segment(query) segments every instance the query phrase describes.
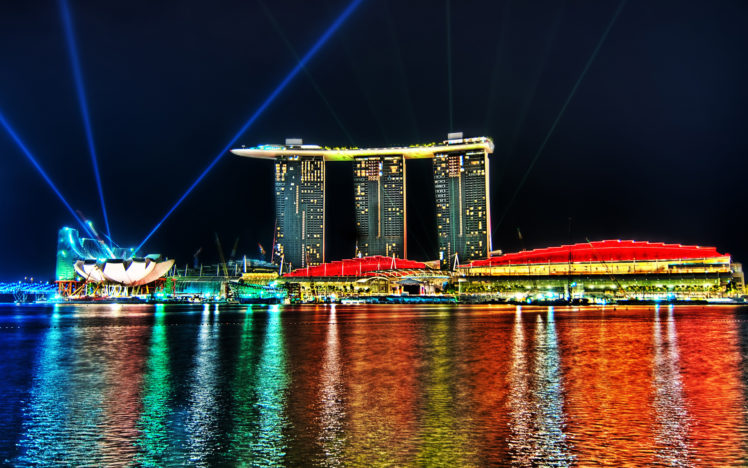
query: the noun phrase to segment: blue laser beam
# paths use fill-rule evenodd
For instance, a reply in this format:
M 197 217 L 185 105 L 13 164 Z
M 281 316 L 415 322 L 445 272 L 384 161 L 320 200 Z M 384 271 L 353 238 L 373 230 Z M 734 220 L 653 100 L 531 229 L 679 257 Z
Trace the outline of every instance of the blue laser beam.
M 263 102 L 239 130 L 198 177 L 136 248 L 135 252 L 139 251 L 143 246 L 203 179 L 230 149 L 232 145 L 236 142 L 267 108 L 306 65 L 310 60 L 364 0 L 353 0 L 302 58 Z
M 73 30 L 72 20 L 69 7 L 67 0 L 59 0 L 60 12 L 62 22 L 64 26 L 67 45 L 68 49 L 79 103 L 83 120 L 87 141 L 92 162 L 101 206 L 103 214 L 107 237 L 111 239 L 111 232 L 104 197 L 103 189 L 94 142 L 93 135 L 84 88 L 79 58 Z
M 508 213 L 517 196 L 521 190 L 529 175 L 562 117 L 589 69 L 599 52 L 609 33 L 628 0 L 622 0 L 619 4 L 615 12 L 591 54 L 575 84 L 566 99 L 562 107 L 544 138 L 515 190 L 498 222 L 493 229 L 493 233 L 495 234 Z
M 1 111 L 0 114 L 0 122 L 10 136 L 19 148 L 29 160 L 53 191 L 76 220 L 93 239 L 95 236 L 88 224 L 83 221 L 68 202 L 41 166 L 25 144 L 23 142 L 7 121 Z

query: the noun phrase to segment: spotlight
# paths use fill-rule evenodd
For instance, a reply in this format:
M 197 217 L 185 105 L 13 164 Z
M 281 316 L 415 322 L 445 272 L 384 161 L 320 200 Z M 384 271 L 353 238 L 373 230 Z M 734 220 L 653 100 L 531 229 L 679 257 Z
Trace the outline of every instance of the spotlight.
M 22 141 L 15 131 L 12 129 L 2 113 L 0 111 L 0 122 L 17 145 L 30 161 L 50 187 L 72 215 L 89 235 L 94 236 L 90 228 L 79 216 L 71 206 L 40 165 L 30 151 Z
M 107 235 L 107 239 L 111 237 L 109 222 L 104 200 L 103 189 L 99 171 L 93 136 L 86 98 L 84 90 L 83 81 L 73 30 L 72 21 L 67 0 L 59 0 L 61 17 L 65 30 L 67 44 L 70 56 L 71 65 L 73 72 L 77 94 L 85 129 L 87 141 L 92 162 L 105 224 Z
M 317 41 L 313 46 L 270 94 L 233 137 L 185 192 L 169 210 L 137 247 L 134 251 L 138 252 L 150 238 L 202 180 L 228 151 L 231 147 L 241 136 L 257 119 L 306 65 L 309 61 L 330 38 L 360 4 L 364 0 L 353 0 L 348 6 Z

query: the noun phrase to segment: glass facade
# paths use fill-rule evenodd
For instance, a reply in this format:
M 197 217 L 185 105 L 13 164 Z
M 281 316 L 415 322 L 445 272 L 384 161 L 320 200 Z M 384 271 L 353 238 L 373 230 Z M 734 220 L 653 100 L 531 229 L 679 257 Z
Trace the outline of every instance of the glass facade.
M 323 156 L 303 156 L 286 155 L 275 158 L 275 185 L 277 226 L 276 231 L 276 252 L 283 258 L 284 262 L 294 268 L 316 265 L 324 262 L 325 220 L 325 169 Z
M 400 155 L 390 155 L 386 156 L 367 156 L 357 157 L 354 162 L 354 196 L 356 213 L 355 218 L 360 253 L 364 256 L 380 255 L 389 257 L 393 255 L 400 258 L 407 257 L 406 231 L 405 176 L 404 156 Z
M 452 266 L 456 254 L 460 262 L 486 257 L 491 249 L 490 234 L 490 209 L 488 194 L 488 152 L 481 150 L 458 150 L 434 153 L 433 163 L 438 237 L 439 259 L 442 267 Z
M 75 250 L 75 243 L 79 242 L 78 233 L 76 230 L 66 227 L 61 229 L 58 234 L 55 281 L 70 281 L 76 279 L 76 273 L 73 266 L 76 260 L 81 259 Z

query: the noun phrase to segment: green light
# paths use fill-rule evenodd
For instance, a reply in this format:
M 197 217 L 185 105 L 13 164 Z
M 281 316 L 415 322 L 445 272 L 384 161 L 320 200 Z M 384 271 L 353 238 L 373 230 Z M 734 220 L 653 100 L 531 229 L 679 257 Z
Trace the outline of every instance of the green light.
M 254 332 L 252 308 L 248 306 L 245 315 L 237 358 L 237 366 L 231 386 L 234 403 L 232 412 L 234 421 L 233 428 L 230 438 L 232 442 L 230 449 L 231 459 L 237 460 L 248 459 L 252 456 L 250 445 L 256 432 L 253 423 L 257 418 L 254 402 L 255 398 L 254 375 L 253 330 Z
M 75 345 L 62 327 L 57 326 L 59 319 L 59 311 L 55 310 L 49 329 L 40 348 L 39 358 L 35 365 L 33 382 L 30 389 L 28 406 L 23 409 L 25 414 L 22 434 L 18 443 L 19 451 L 22 455 L 14 463 L 25 466 L 36 465 L 52 465 L 68 458 L 70 445 L 60 441 L 69 441 L 71 427 L 67 425 L 71 417 L 72 387 L 68 374 L 73 358 L 71 354 Z
M 287 421 L 285 413 L 285 401 L 289 378 L 286 366 L 286 353 L 279 307 L 271 305 L 269 321 L 267 327 L 262 353 L 257 371 L 257 405 L 259 409 L 259 432 L 254 439 L 252 445 L 253 459 L 261 465 L 270 466 L 277 466 L 282 465 L 286 449 L 283 432 L 287 425 Z
M 144 466 L 163 466 L 169 449 L 168 418 L 171 412 L 169 402 L 172 391 L 168 344 L 167 340 L 164 308 L 163 304 L 158 304 L 154 315 L 155 321 L 152 331 L 151 346 L 143 382 L 142 410 L 137 425 L 141 435 L 135 444 L 141 449 L 136 459 L 138 464 Z
M 234 428 L 230 436 L 232 442 L 230 451 L 231 459 L 242 460 L 252 460 L 253 464 L 261 466 L 278 466 L 283 465 L 286 448 L 284 433 L 288 425 L 287 418 L 285 414 L 286 392 L 290 379 L 287 370 L 285 346 L 278 305 L 269 308 L 269 318 L 263 342 L 259 343 L 254 341 L 254 316 L 249 306 L 246 313 L 239 351 L 238 363 L 234 379 L 232 383 Z

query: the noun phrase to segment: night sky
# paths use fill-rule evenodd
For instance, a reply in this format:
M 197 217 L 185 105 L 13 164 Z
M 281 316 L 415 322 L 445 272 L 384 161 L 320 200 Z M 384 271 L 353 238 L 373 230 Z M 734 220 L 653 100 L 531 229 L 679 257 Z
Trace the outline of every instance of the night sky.
M 388 146 L 442 141 L 450 130 L 494 138 L 496 149 L 491 158 L 491 203 L 495 248 L 508 251 L 614 238 L 710 245 L 748 262 L 744 185 L 748 148 L 748 5 L 747 1 L 627 1 L 532 169 L 530 164 L 621 3 L 617 1 L 425 1 L 366 0 L 310 61 L 307 74 L 301 72 L 233 146 L 282 143 L 287 136 L 326 146 Z M 113 240 L 124 246 L 137 246 L 341 12 L 348 1 L 247 1 L 208 6 L 206 2 L 111 2 L 71 1 L 70 6 Z M 0 110 L 74 207 L 105 231 L 58 2 L 3 2 L 0 6 Z M 226 154 L 145 245 L 144 253 L 159 252 L 184 265 L 201 246 L 201 261 L 217 262 L 214 232 L 219 235 L 227 256 L 238 237 L 238 255 L 258 256 L 258 242 L 270 250 L 274 227 L 273 163 Z M 57 229 L 79 226 L 9 136 L 0 127 L 0 281 L 30 277 L 53 279 Z M 431 162 L 411 161 L 407 166 L 409 257 L 421 260 L 436 258 L 436 239 Z M 352 165 L 340 163 L 327 165 L 327 260 L 354 256 Z

